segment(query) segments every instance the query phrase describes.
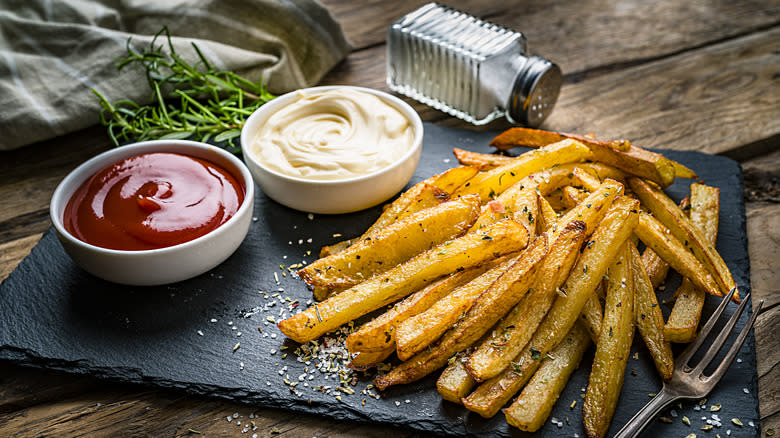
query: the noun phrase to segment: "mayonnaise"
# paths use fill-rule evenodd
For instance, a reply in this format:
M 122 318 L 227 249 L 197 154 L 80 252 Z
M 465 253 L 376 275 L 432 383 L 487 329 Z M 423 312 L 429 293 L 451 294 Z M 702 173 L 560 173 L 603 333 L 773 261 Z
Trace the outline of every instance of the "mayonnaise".
M 411 148 L 414 138 L 414 128 L 410 121 L 396 109 L 374 95 L 346 87 L 312 93 L 301 93 L 298 100 L 286 106 L 270 117 L 258 133 L 251 146 L 255 156 L 265 165 L 285 175 L 316 180 L 340 180 L 371 173 L 388 166 L 397 161 Z

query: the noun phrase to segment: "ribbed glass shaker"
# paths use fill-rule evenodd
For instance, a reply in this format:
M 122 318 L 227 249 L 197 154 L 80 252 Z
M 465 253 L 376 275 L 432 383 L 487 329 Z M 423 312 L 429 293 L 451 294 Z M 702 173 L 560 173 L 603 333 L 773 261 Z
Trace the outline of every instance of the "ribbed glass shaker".
M 390 25 L 388 30 L 387 83 L 390 89 L 476 125 L 483 125 L 503 116 L 513 123 L 533 127 L 542 123 L 552 110 L 558 96 L 562 78 L 561 70 L 557 65 L 540 57 L 528 55 L 526 39 L 521 33 L 484 21 L 465 13 L 437 3 L 429 3 L 406 15 Z

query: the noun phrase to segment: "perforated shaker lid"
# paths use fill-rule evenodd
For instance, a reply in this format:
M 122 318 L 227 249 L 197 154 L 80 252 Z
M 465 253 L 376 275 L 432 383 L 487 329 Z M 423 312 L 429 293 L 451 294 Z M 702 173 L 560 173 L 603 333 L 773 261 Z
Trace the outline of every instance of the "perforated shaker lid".
M 530 127 L 535 127 L 541 124 L 551 112 L 557 100 L 562 82 L 562 74 L 560 68 L 555 64 L 537 56 L 531 56 L 527 61 L 516 77 L 513 89 L 507 105 L 510 121 Z

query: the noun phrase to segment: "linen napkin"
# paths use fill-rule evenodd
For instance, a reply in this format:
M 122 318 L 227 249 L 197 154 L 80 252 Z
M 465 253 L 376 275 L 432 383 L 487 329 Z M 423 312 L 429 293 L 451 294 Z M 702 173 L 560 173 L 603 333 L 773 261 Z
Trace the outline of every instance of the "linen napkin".
M 149 102 L 151 94 L 142 70 L 126 67 L 117 72 L 116 59 L 126 55 L 126 43 L 131 36 L 131 45 L 139 51 L 148 46 L 154 35 L 167 25 L 177 53 L 192 64 L 198 60 L 190 44 L 194 42 L 216 69 L 233 71 L 254 81 L 263 80 L 272 93 L 278 94 L 314 84 L 329 70 L 349 53 L 350 48 L 339 25 L 324 7 L 311 0 L 0 0 L 0 150 L 7 150 L 85 128 L 98 122 L 99 103 L 89 88 L 96 89 L 110 100 L 131 99 L 137 102 Z M 163 38 L 157 43 L 168 44 Z

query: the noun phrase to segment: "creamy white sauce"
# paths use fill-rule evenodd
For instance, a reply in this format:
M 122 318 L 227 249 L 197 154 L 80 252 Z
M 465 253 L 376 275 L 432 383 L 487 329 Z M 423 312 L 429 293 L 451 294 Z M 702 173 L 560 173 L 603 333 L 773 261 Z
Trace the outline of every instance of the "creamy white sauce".
M 299 99 L 283 108 L 269 118 L 257 135 L 251 146 L 256 157 L 265 165 L 285 175 L 316 180 L 340 180 L 375 172 L 398 161 L 410 148 L 414 139 L 414 128 L 410 121 L 396 109 L 374 95 L 356 90 L 343 88 L 311 93 L 300 93 Z

